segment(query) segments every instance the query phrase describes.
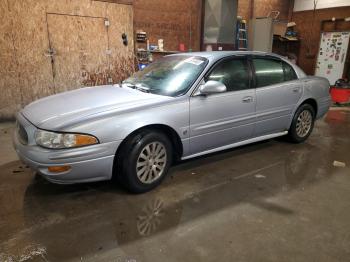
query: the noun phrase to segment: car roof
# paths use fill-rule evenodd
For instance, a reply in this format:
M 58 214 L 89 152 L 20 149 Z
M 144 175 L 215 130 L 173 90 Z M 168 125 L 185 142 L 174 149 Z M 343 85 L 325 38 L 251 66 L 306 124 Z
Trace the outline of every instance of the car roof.
M 264 56 L 275 57 L 281 59 L 281 60 L 286 62 L 293 67 L 296 71 L 299 78 L 306 77 L 306 74 L 297 65 L 290 62 L 287 58 L 274 53 L 263 52 L 259 51 L 211 51 L 207 52 L 184 52 L 168 55 L 169 56 L 197 56 L 207 58 L 209 61 L 214 62 L 222 58 L 223 58 L 236 55 L 253 55 Z
M 182 55 L 186 56 L 190 55 L 193 56 L 198 56 L 203 57 L 208 59 L 212 59 L 216 60 L 225 57 L 235 55 L 255 55 L 268 56 L 272 56 L 280 58 L 285 58 L 276 54 L 258 51 L 206 51 L 204 52 L 188 52 L 178 53 L 170 55 L 171 56 L 175 56 Z

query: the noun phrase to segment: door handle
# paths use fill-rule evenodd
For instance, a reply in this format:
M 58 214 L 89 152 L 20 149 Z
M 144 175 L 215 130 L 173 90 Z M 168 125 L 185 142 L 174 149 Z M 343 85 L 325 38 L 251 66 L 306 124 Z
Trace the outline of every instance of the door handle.
M 243 104 L 244 103 L 249 103 L 253 101 L 253 97 L 249 96 L 245 97 L 242 99 Z

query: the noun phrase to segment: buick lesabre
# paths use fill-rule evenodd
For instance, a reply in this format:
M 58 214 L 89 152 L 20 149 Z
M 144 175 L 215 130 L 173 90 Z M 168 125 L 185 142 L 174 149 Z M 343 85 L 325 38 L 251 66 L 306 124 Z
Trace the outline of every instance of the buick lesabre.
M 312 131 L 315 120 L 320 118 L 328 111 L 330 103 L 329 90 L 329 82 L 323 78 L 306 75 L 301 69 L 284 58 L 274 54 L 258 52 L 223 51 L 215 52 L 184 53 L 167 56 L 151 64 L 142 71 L 137 72 L 120 84 L 85 88 L 58 94 L 35 101 L 27 106 L 17 114 L 17 127 L 14 137 L 14 146 L 21 160 L 26 163 L 49 181 L 66 184 L 106 180 L 116 177 L 128 190 L 138 193 L 145 192 L 159 185 L 166 175 L 171 164 L 176 160 L 183 160 L 226 149 L 285 135 L 291 142 L 298 143 L 305 141 Z

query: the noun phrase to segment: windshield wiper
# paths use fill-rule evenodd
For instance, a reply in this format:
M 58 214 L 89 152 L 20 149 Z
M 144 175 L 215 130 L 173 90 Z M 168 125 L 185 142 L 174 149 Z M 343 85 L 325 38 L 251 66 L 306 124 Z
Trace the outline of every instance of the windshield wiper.
M 129 82 L 123 82 L 122 85 L 122 87 L 126 87 L 134 89 L 147 93 L 149 93 L 151 89 L 147 86 L 144 85 L 146 84 L 138 83 L 134 84 Z
M 135 87 L 137 90 L 148 93 L 150 92 L 150 88 L 142 84 L 136 84 Z
M 128 82 L 123 82 L 121 85 L 121 87 L 126 87 L 134 89 L 136 88 L 136 85 Z

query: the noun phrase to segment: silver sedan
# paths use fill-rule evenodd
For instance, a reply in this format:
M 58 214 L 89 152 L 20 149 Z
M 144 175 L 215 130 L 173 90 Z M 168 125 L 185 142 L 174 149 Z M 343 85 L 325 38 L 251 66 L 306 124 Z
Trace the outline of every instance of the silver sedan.
M 14 146 L 21 160 L 26 163 L 49 181 L 66 184 L 106 180 L 116 177 L 126 188 L 133 192 L 146 192 L 161 183 L 173 161 L 190 158 L 271 138 L 285 136 L 292 142 L 299 143 L 305 141 L 312 131 L 315 120 L 321 117 L 328 111 L 330 103 L 329 82 L 324 78 L 308 76 L 299 68 L 282 57 L 270 53 L 225 51 L 213 52 L 186 53 L 167 56 L 151 64 L 142 71 L 136 73 L 118 85 L 114 85 L 84 88 L 59 94 L 44 98 L 30 104 L 17 114 L 17 129 L 14 135 Z

